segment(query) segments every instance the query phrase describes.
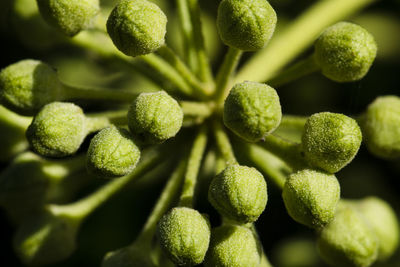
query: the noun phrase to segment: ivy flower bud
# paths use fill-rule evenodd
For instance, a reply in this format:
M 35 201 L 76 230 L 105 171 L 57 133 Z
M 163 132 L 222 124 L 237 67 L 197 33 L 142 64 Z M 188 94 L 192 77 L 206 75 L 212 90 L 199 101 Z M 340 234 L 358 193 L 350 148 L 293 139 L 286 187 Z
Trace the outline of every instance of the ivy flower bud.
M 351 162 L 357 153 L 361 144 L 362 138 L 361 130 L 355 120 L 342 114 L 323 112 L 310 116 L 306 122 L 302 137 L 302 144 L 304 151 L 306 160 L 312 165 L 330 173 L 336 173 L 350 162 Z
M 377 51 L 377 46 L 373 37 L 368 31 L 358 25 L 346 22 L 340 22 L 326 29 L 319 37 L 315 44 L 315 56 L 317 64 L 321 67 L 322 73 L 323 75 L 332 80 L 339 82 L 349 82 L 362 79 L 366 74 L 374 61 Z
M 273 88 L 265 84 L 253 82 L 244 82 L 235 85 L 231 90 L 225 101 L 223 117 L 224 124 L 237 135 L 250 142 L 256 142 L 272 132 L 279 126 L 282 117 L 282 113 L 278 95 Z
M 130 107 L 128 113 L 128 125 L 130 130 L 137 139 L 142 142 L 148 144 L 159 144 L 172 137 L 175 136 L 182 126 L 183 118 L 183 111 L 176 100 L 163 91 L 152 93 L 141 93 L 134 101 Z
M 379 248 L 378 259 L 383 261 L 387 259 L 394 253 L 398 246 L 399 242 L 399 223 L 395 213 L 393 209 L 384 201 L 376 197 L 368 197 L 358 202 L 356 207 L 368 221 L 369 225 L 371 226 L 377 237 L 379 242 Z
M 211 182 L 208 193 L 208 199 L 213 206 L 220 214 L 229 219 L 242 223 L 250 223 L 256 221 L 266 207 L 267 199 L 267 186 L 264 178 L 262 174 L 254 168 L 237 165 L 230 165 L 214 178 Z
M 146 0 L 121 0 L 113 10 L 110 15 L 107 22 L 107 30 L 114 44 L 120 51 L 129 56 L 134 56 L 144 55 L 153 52 L 163 45 L 165 41 L 167 18 L 160 8 L 155 4 Z
M 340 196 L 340 186 L 336 177 L 333 175 L 326 174 L 318 171 L 305 169 L 292 174 L 289 177 L 286 181 L 283 189 L 282 196 L 287 210 L 290 216 L 296 221 L 312 228 L 320 228 L 326 225 L 333 219 Z
M 376 260 L 378 253 L 378 242 L 375 234 L 368 224 L 364 217 L 356 210 L 344 203 L 340 203 L 334 218 L 332 222 L 322 229 L 322 230 L 319 234 L 317 245 L 320 255 L 325 261 L 333 266 L 350 267 L 362 267 L 369 266 Z
M 44 19 L 51 25 L 58 29 L 65 34 L 69 36 L 74 36 L 82 30 L 89 28 L 92 24 L 96 16 L 99 14 L 100 10 L 99 0 L 37 0 L 39 10 Z
M 392 159 L 400 157 L 400 98 L 397 96 L 382 96 L 374 100 L 368 107 L 364 117 L 362 125 L 363 133 L 365 136 L 365 141 L 368 148 L 371 153 L 377 156 L 384 158 Z
M 207 267 L 240 267 L 259 266 L 261 258 L 260 256 L 261 250 L 259 243 L 250 229 L 246 227 L 234 225 L 223 225 L 212 230 L 210 246 L 204 265 Z
M 140 157 L 140 151 L 139 149 L 133 140 L 129 131 L 121 128 L 111 127 L 102 130 L 93 137 L 90 144 L 87 155 L 87 167 L 90 172 L 106 177 L 115 177 L 127 175 L 134 169 Z
M 52 157 L 61 157 L 75 153 L 78 149 L 86 136 L 87 132 L 85 125 L 86 123 L 86 118 L 81 108 L 71 103 L 54 102 L 43 107 L 39 113 L 35 116 L 26 133 L 28 141 L 34 150 L 41 155 Z
M 217 24 L 220 36 L 223 42 L 228 45 L 244 51 L 253 51 L 258 50 L 264 47 L 271 37 L 275 29 L 277 18 L 275 11 L 266 0 L 224 0 L 220 2 L 217 17 Z
M 32 115 L 44 105 L 58 98 L 62 86 L 58 79 L 56 71 L 48 65 L 40 61 L 28 59 L 12 64 L 0 71 L 0 100 L 3 105 L 14 111 L 24 115 Z
M 173 209 L 163 216 L 160 221 L 158 226 L 158 230 L 161 246 L 173 262 L 178 265 L 191 266 L 199 264 L 203 261 L 209 246 L 210 236 L 210 225 L 208 219 L 197 211 L 193 209 L 184 207 L 178 207 Z
M 21 261 L 27 265 L 34 266 L 40 266 L 50 264 L 67 258 L 72 254 L 76 247 L 76 236 L 78 228 L 78 225 L 74 223 L 73 219 L 65 216 L 56 216 L 48 212 L 42 214 L 33 216 L 24 222 L 17 231 L 13 241 L 14 243 L 14 248 Z

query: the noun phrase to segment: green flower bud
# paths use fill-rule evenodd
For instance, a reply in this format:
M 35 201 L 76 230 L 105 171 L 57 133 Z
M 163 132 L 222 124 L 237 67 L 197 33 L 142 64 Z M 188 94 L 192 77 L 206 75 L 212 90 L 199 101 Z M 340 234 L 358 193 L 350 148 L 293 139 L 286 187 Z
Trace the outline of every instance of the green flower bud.
M 204 265 L 207 267 L 242 267 L 259 266 L 261 258 L 261 248 L 252 231 L 246 227 L 231 225 L 223 225 L 212 230 L 210 246 Z
M 58 29 L 68 36 L 74 36 L 82 30 L 89 28 L 93 23 L 95 17 L 99 14 L 100 10 L 99 0 L 37 0 L 39 10 L 44 19 L 51 25 Z
M 176 100 L 163 91 L 152 93 L 141 93 L 135 100 L 130 107 L 128 113 L 128 122 L 129 128 L 133 134 L 140 141 L 147 144 L 156 144 L 161 143 L 177 134 L 182 125 L 183 119 L 183 112 Z
M 340 170 L 349 163 L 350 163 L 357 153 L 361 144 L 362 138 L 361 130 L 355 120 L 342 114 L 323 112 L 321 113 L 317 113 L 309 117 L 304 127 L 304 131 L 302 137 L 302 143 L 306 160 L 312 165 L 330 173 L 334 173 Z
M 370 226 L 371 226 L 377 237 L 379 242 L 379 247 L 378 260 L 386 260 L 394 253 L 398 246 L 399 242 L 399 223 L 396 215 L 394 211 L 389 204 L 382 200 L 376 197 L 368 197 L 357 203 L 357 208 L 363 215 L 367 219 Z
M 279 126 L 282 115 L 279 97 L 275 90 L 271 87 L 265 84 L 253 82 L 243 82 L 234 86 L 225 100 L 223 118 L 225 125 L 237 135 L 250 142 L 256 142 L 258 141 L 272 132 Z
M 340 186 L 336 177 L 333 175 L 326 174 L 318 171 L 305 169 L 292 174 L 289 177 L 286 181 L 283 189 L 282 196 L 287 210 L 290 216 L 296 221 L 312 228 L 320 228 L 326 225 L 333 219 L 340 196 Z
M 2 104 L 11 110 L 24 115 L 34 115 L 42 106 L 55 100 L 59 95 L 62 86 L 58 79 L 56 71 L 48 65 L 40 61 L 27 59 L 12 64 L 0 71 L 0 100 Z
M 75 153 L 79 148 L 87 133 L 85 125 L 86 123 L 86 118 L 81 108 L 71 103 L 54 102 L 43 107 L 39 113 L 34 118 L 26 133 L 28 141 L 34 150 L 41 155 L 52 157 L 61 157 Z
M 158 231 L 160 239 L 160 244 L 171 260 L 178 265 L 192 266 L 199 264 L 203 261 L 209 246 L 210 236 L 210 225 L 208 219 L 197 211 L 193 209 L 184 207 L 178 207 L 173 209 L 163 216 L 160 221 L 158 227 Z
M 320 255 L 325 261 L 333 266 L 350 267 L 364 267 L 369 266 L 376 260 L 378 253 L 378 242 L 375 234 L 368 224 L 364 217 L 357 211 L 343 202 L 340 202 L 333 221 L 324 228 L 322 230 L 319 234 L 317 245 Z
M 115 177 L 127 175 L 134 169 L 140 157 L 140 151 L 132 138 L 130 133 L 125 129 L 113 127 L 102 129 L 91 141 L 87 155 L 87 167 L 90 172 L 106 177 Z
M 267 43 L 271 37 L 275 29 L 277 18 L 275 11 L 266 0 L 224 0 L 221 1 L 218 9 L 217 24 L 220 36 L 223 42 L 228 45 L 244 51 L 254 51 L 263 48 Z
M 123 53 L 130 56 L 135 56 L 144 55 L 153 52 L 163 45 L 165 41 L 167 18 L 160 8 L 155 4 L 146 0 L 121 0 L 113 10 L 107 22 L 107 30 L 115 46 Z
M 64 216 L 56 216 L 46 211 L 44 214 L 34 215 L 30 219 L 25 221 L 17 230 L 14 240 L 14 248 L 18 256 L 24 264 L 37 266 L 49 264 L 64 260 L 72 254 L 76 247 L 76 237 L 78 226 L 72 218 Z
M 384 158 L 392 159 L 400 157 L 400 98 L 397 96 L 382 96 L 374 100 L 368 107 L 363 120 L 362 127 L 365 138 L 366 145 L 371 153 L 377 156 Z
M 375 58 L 377 51 L 377 46 L 372 35 L 362 27 L 348 22 L 340 22 L 326 29 L 319 37 L 315 44 L 315 56 L 317 64 L 321 67 L 322 73 L 323 75 L 332 80 L 339 82 L 349 82 L 362 79 L 367 73 Z
M 257 169 L 238 165 L 230 165 L 214 178 L 211 182 L 208 193 L 208 199 L 213 206 L 220 214 L 229 219 L 242 223 L 248 223 L 256 221 L 266 207 L 267 199 L 267 186 L 263 176 Z

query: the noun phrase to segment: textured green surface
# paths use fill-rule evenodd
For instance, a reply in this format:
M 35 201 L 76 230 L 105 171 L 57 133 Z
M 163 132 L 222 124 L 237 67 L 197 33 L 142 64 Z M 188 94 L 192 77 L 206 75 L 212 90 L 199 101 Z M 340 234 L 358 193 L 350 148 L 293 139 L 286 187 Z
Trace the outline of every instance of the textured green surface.
M 171 210 L 161 218 L 159 223 L 158 232 L 160 239 L 160 245 L 174 263 L 180 266 L 191 266 L 199 264 L 203 261 L 209 246 L 210 238 L 210 225 L 208 219 L 197 211 L 193 209 L 184 207 L 178 207 Z
M 32 217 L 19 227 L 14 238 L 14 247 L 16 252 L 25 264 L 33 266 L 41 266 L 68 258 L 72 254 L 76 247 L 76 238 L 77 226 L 69 218 L 61 216 L 56 217 L 48 212 Z
M 1 103 L 13 111 L 26 115 L 34 115 L 42 106 L 55 100 L 58 98 L 62 86 L 59 81 L 55 70 L 48 65 L 40 61 L 28 59 L 13 63 L 0 71 L 0 95 Z
M 40 155 L 51 157 L 61 157 L 73 154 L 78 150 L 87 133 L 86 127 L 85 116 L 81 108 L 71 103 L 54 102 L 43 107 L 39 113 L 34 118 L 26 133 L 28 140 L 32 148 Z
M 379 242 L 379 250 L 378 259 L 383 261 L 387 259 L 394 253 L 398 246 L 399 242 L 400 235 L 399 230 L 399 223 L 395 211 L 391 208 L 389 204 L 382 200 L 376 197 L 368 197 L 356 203 L 356 207 L 363 215 L 367 219 L 370 226 L 371 226 L 377 237 Z
M 128 122 L 129 128 L 135 137 L 140 141 L 147 144 L 156 144 L 161 143 L 177 134 L 182 125 L 183 119 L 183 112 L 176 100 L 163 91 L 152 93 L 141 93 L 135 100 L 130 107 L 128 113 Z
M 80 31 L 91 27 L 95 18 L 100 12 L 99 0 L 37 0 L 39 10 L 44 19 L 51 25 L 58 29 L 65 34 L 69 36 L 73 36 L 80 32 Z
M 87 153 L 87 166 L 89 171 L 95 174 L 105 177 L 114 177 L 123 176 L 129 174 L 135 167 L 140 158 L 140 151 L 132 138 L 130 133 L 125 129 L 113 127 L 109 127 L 102 130 L 92 139 Z
M 209 187 L 208 196 L 209 201 L 218 212 L 225 217 L 240 223 L 247 223 L 256 221 L 265 208 L 267 203 L 267 186 L 263 176 L 257 169 L 238 165 L 230 165 L 213 179 Z
M 333 219 L 340 196 L 340 186 L 336 177 L 319 171 L 305 169 L 290 175 L 285 184 L 283 189 L 282 196 L 287 210 L 290 216 L 296 221 L 312 228 L 320 228 L 326 225 Z
M 208 251 L 204 265 L 207 267 L 257 267 L 260 263 L 260 257 L 261 249 L 252 231 L 246 227 L 231 225 L 225 225 L 213 229 L 211 235 L 210 249 Z
M 254 142 L 258 141 L 276 129 L 279 125 L 281 120 L 282 114 L 279 97 L 275 90 L 271 87 L 265 84 L 252 82 L 245 82 L 234 85 L 225 101 L 223 117 L 224 123 L 229 129 L 247 141 Z
M 351 162 L 357 153 L 361 144 L 362 138 L 361 130 L 355 120 L 342 114 L 326 112 L 322 112 L 314 114 L 307 119 L 302 136 L 302 144 L 306 159 L 310 164 L 330 173 L 334 173 L 337 172 Z
M 271 37 L 275 29 L 277 18 L 275 11 L 266 0 L 222 0 L 218 9 L 217 21 L 218 31 L 223 42 L 228 45 L 244 51 L 253 51 L 258 50 L 264 47 Z
M 154 51 L 164 44 L 165 40 L 167 18 L 160 8 L 154 3 L 144 0 L 121 0 L 111 13 L 107 22 L 107 30 L 114 44 L 119 50 L 127 55 L 132 56 L 144 55 Z
M 328 78 L 338 82 L 349 82 L 362 79 L 367 73 L 375 58 L 377 51 L 377 46 L 372 35 L 364 29 L 358 25 L 346 22 L 340 22 L 326 29 L 319 37 L 315 44 L 315 50 L 316 60 L 322 70 L 322 73 Z
M 400 98 L 397 96 L 383 96 L 375 99 L 368 107 L 363 119 L 362 128 L 366 144 L 371 153 L 379 157 L 391 159 L 400 157 Z
M 102 263 L 101 267 L 157 267 L 157 265 L 151 260 L 149 256 L 144 256 L 144 254 L 149 254 L 149 251 L 142 248 L 138 246 L 128 246 L 118 250 L 107 253 Z
M 363 216 L 357 211 L 343 202 L 340 202 L 334 220 L 321 231 L 317 243 L 317 247 L 322 258 L 332 266 L 351 267 L 366 267 L 371 265 L 376 260 L 378 253 L 378 241 L 373 231 Z

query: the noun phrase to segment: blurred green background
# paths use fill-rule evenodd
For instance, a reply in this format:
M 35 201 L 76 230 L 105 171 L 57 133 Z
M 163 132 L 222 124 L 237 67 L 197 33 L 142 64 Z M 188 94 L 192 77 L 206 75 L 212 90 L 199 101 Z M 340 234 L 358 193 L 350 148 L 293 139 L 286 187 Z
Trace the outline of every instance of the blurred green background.
M 378 56 L 367 76 L 359 82 L 343 84 L 331 82 L 319 74 L 310 75 L 288 85 L 277 88 L 284 114 L 308 115 L 323 111 L 339 112 L 349 115 L 360 115 L 368 104 L 378 96 L 392 94 L 400 96 L 400 1 L 381 0 L 370 6 L 348 20 L 359 24 L 368 30 L 375 36 L 378 46 Z M 110 62 L 105 61 L 89 51 L 82 51 L 64 43 L 63 38 L 50 30 L 38 30 L 37 26 L 46 27 L 41 19 L 32 13 L 35 9 L 33 0 L 0 0 L 0 42 L 1 46 L 0 69 L 21 59 L 32 58 L 46 61 L 58 69 L 62 80 L 70 83 L 91 86 L 111 87 L 119 89 L 153 90 L 155 85 L 149 81 Z M 98 266 L 105 252 L 127 245 L 134 239 L 156 200 L 168 174 L 162 172 L 160 180 L 140 183 L 125 190 L 94 213 L 84 224 L 78 238 L 78 248 L 71 259 L 53 266 Z M 269 182 L 269 198 L 267 208 L 256 224 L 264 247 L 273 265 L 279 267 L 326 266 L 319 261 L 314 242 L 314 232 L 294 222 L 286 213 L 278 188 Z M 337 174 L 342 188 L 342 198 L 359 198 L 371 195 L 378 196 L 389 202 L 400 216 L 400 161 L 387 161 L 372 157 L 363 145 L 353 162 Z M 200 3 L 204 11 L 203 22 L 206 32 L 206 43 L 213 62 L 213 69 L 217 68 L 226 50 L 219 41 L 214 22 L 219 1 L 203 0 Z M 21 266 L 12 249 L 12 237 L 15 230 L 3 210 L 0 210 L 0 266 L 10 267 Z M 278 16 L 277 34 L 298 15 L 315 1 L 309 0 L 270 0 L 271 5 L 276 9 Z M 164 1 L 156 1 L 169 17 L 167 41 L 175 50 L 180 51 L 178 22 L 174 9 L 174 0 Z M 198 204 L 200 211 L 210 213 L 211 218 L 219 217 L 206 202 L 204 197 L 200 197 Z M 400 250 L 388 263 L 373 266 L 400 266 Z M 106 14 L 116 1 L 104 0 L 102 4 Z M 244 60 L 252 54 L 246 53 Z M 1 169 L 8 164 L 2 162 Z M 12 6 L 19 1 L 20 5 Z

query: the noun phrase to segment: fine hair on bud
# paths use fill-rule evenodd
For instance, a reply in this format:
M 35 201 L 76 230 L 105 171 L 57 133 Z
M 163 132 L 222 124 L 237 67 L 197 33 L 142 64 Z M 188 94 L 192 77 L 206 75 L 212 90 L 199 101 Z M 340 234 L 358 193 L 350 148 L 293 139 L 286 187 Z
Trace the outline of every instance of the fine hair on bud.
M 286 181 L 283 190 L 282 195 L 286 209 L 291 217 L 296 221 L 312 228 L 322 228 L 333 219 L 340 196 L 340 186 L 336 177 L 333 175 L 314 170 L 305 169 L 292 174 L 289 177 Z
M 266 207 L 267 201 L 267 185 L 262 174 L 254 168 L 235 164 L 227 167 L 212 180 L 208 192 L 208 198 L 213 207 L 223 216 L 231 220 L 244 224 L 256 221 Z
M 102 130 L 94 136 L 90 143 L 90 144 L 87 154 L 87 167 L 90 172 L 103 177 L 117 177 L 126 175 L 132 172 L 140 158 L 140 151 L 128 130 L 112 126 Z
M 355 120 L 342 114 L 326 112 L 322 112 L 314 114 L 308 118 L 305 124 L 302 139 L 302 145 L 306 160 L 313 166 L 330 173 L 336 173 L 353 160 L 359 149 L 362 140 L 362 136 L 360 128 Z
M 225 44 L 232 47 L 245 51 L 254 51 L 265 47 L 274 32 L 277 21 L 276 13 L 267 0 L 222 0 L 219 5 L 217 17 L 217 25 L 220 37 Z
M 205 264 L 206 267 L 242 267 L 259 266 L 261 259 L 261 247 L 253 232 L 247 227 L 235 225 L 224 225 L 219 227 L 212 229 L 210 247 L 206 257 Z
M 206 216 L 193 209 L 185 207 L 176 207 L 171 210 L 162 217 L 158 226 L 158 233 L 160 240 L 160 245 L 171 260 L 179 266 L 193 266 L 202 263 L 208 249 L 210 240 L 210 224 Z
M 27 138 L 33 150 L 41 155 L 49 157 L 62 157 L 75 153 L 79 148 L 87 134 L 85 115 L 80 107 L 72 103 L 54 102 L 44 106 L 34 118 L 32 122 L 29 126 L 26 133 Z
M 282 114 L 281 107 L 278 94 L 275 89 L 265 84 L 253 82 L 245 82 L 234 85 L 226 99 L 224 105 L 223 120 L 225 125 L 236 134 L 247 141 L 252 142 L 257 142 L 275 130 L 280 125 Z
M 0 98 L 1 104 L 13 111 L 23 115 L 33 115 L 44 105 L 53 101 L 58 98 L 62 86 L 58 78 L 55 70 L 47 64 L 37 60 L 27 59 L 12 64 L 1 70 L 0 75 Z
M 359 212 L 344 201 L 339 202 L 337 211 L 333 220 L 320 231 L 317 243 L 317 247 L 320 254 L 323 259 L 332 266 L 351 267 L 364 267 L 369 266 L 374 263 L 377 258 L 379 244 L 376 236 L 365 217 Z
M 142 93 L 134 100 L 129 109 L 128 114 L 128 125 L 130 130 L 135 137 L 135 139 L 145 144 L 159 144 L 176 135 L 182 126 L 183 118 L 183 112 L 177 101 L 165 92 L 160 90 L 159 92 L 149 93 Z
M 328 28 L 320 35 L 315 44 L 315 58 L 317 63 L 320 67 L 323 75 L 332 80 L 339 82 L 350 82 L 360 80 L 366 75 L 374 60 L 377 52 L 377 46 L 373 37 L 367 30 L 355 24 L 347 22 L 340 22 Z
M 52 26 L 56 28 L 66 35 L 69 36 L 73 36 L 77 34 L 81 31 L 87 29 L 91 27 L 96 17 L 100 12 L 99 0 L 37 0 L 39 10 L 44 19 Z
M 382 96 L 375 99 L 368 107 L 362 119 L 362 128 L 367 147 L 371 153 L 379 157 L 389 159 L 395 159 L 400 157 L 400 100 L 399 96 L 390 95 L 386 96 Z
M 121 0 L 113 10 L 110 15 L 107 22 L 107 30 L 114 44 L 120 51 L 129 56 L 136 56 L 148 54 L 155 51 L 165 43 L 165 39 L 167 18 L 161 9 L 155 4 L 146 0 Z

